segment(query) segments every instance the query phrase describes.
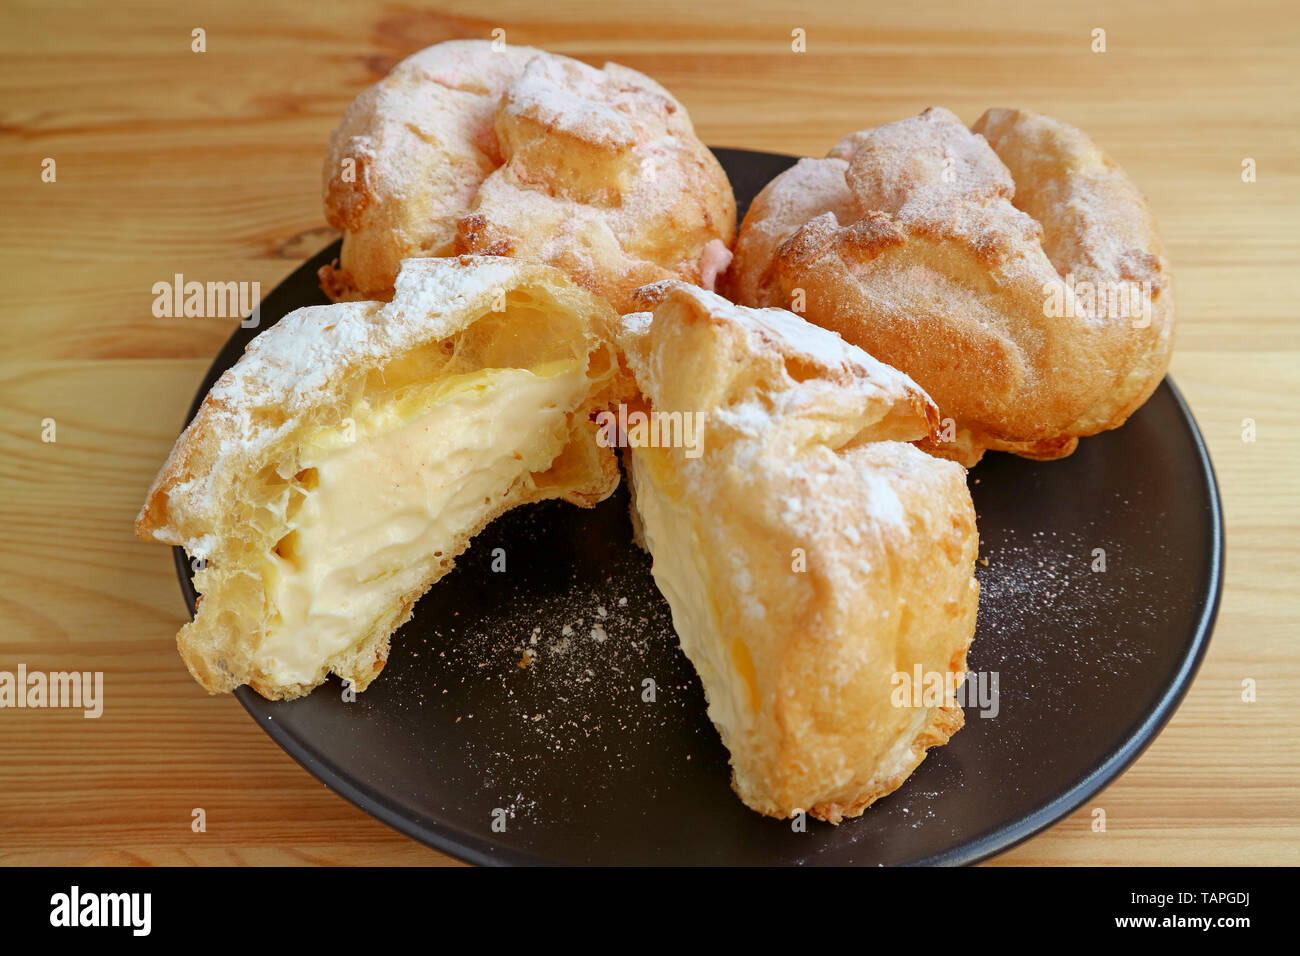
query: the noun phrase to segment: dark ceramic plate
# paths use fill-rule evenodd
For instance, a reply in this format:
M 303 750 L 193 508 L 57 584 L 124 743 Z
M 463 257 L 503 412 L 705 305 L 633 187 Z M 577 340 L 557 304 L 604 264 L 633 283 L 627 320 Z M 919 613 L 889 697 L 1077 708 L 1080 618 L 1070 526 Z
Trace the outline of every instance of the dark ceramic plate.
M 1209 640 L 1220 594 L 1224 542 L 1214 474 L 1196 423 L 1168 379 L 1124 428 L 1085 440 L 1069 459 L 1044 464 L 992 453 L 970 475 L 986 566 L 976 568 L 982 587 L 977 634 L 968 659 L 971 671 L 999 674 L 998 714 L 984 719 L 972 701 L 963 731 L 930 755 L 900 790 L 838 827 L 810 821 L 805 833 L 747 810 L 730 790 L 727 755 L 707 717 L 700 684 L 679 649 L 667 607 L 651 581 L 648 558 L 632 543 L 625 489 L 591 511 L 555 502 L 520 508 L 495 522 L 419 604 L 414 617 L 395 637 L 386 671 L 356 702 L 345 703 L 336 678 L 299 701 L 271 703 L 242 687 L 238 699 L 273 739 L 328 787 L 398 830 L 466 861 L 505 864 L 957 864 L 988 858 L 1058 821 L 1115 779 L 1152 741 L 1189 687 Z M 263 327 L 298 307 L 325 302 L 314 273 L 339 252 L 336 244 L 299 268 L 262 303 Z M 718 149 L 743 210 L 763 184 L 794 161 L 790 157 Z M 236 359 L 255 330 L 239 329 L 217 358 L 199 395 Z M 191 612 L 195 603 L 185 554 L 177 548 L 177 567 Z M 495 548 L 507 553 L 507 573 L 490 570 Z M 653 704 L 641 699 L 646 677 L 659 688 Z M 518 666 L 530 646 L 536 663 Z

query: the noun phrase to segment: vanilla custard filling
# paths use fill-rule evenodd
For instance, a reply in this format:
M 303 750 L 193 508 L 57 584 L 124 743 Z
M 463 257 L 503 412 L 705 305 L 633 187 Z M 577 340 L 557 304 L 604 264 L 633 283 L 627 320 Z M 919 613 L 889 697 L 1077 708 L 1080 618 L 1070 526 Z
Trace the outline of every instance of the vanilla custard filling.
M 359 407 L 346 427 L 323 433 L 302 457 L 303 469 L 314 469 L 315 479 L 289 520 L 288 531 L 274 550 L 266 580 L 268 599 L 280 616 L 260 643 L 255 662 L 276 683 L 316 683 L 327 660 L 369 634 L 378 621 L 395 615 L 404 597 L 420 587 L 441 558 L 452 558 L 462 536 L 475 530 L 483 516 L 533 473 L 545 471 L 564 448 L 568 413 L 580 404 L 587 382 L 578 362 L 555 362 L 537 370 L 493 369 L 438 381 L 417 395 L 379 408 Z
M 719 611 L 710 593 L 708 566 L 690 514 L 674 499 L 663 451 L 656 449 L 637 449 L 631 453 L 630 474 L 643 537 L 653 559 L 652 576 L 668 602 L 674 627 L 682 648 L 699 675 L 706 694 L 708 714 L 728 748 L 750 730 L 760 699 L 752 658 L 740 634 L 729 638 L 721 632 Z

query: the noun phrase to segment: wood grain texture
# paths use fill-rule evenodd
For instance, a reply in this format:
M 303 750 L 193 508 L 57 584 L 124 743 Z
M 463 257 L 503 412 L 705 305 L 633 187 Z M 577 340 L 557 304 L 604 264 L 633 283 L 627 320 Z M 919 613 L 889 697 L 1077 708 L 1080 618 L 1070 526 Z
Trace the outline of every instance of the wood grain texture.
M 105 670 L 108 703 L 97 722 L 68 711 L 0 711 L 0 864 L 451 863 L 390 830 L 324 789 L 264 736 L 233 699 L 203 695 L 172 649 L 184 612 L 167 550 L 135 542 L 129 526 L 209 361 L 233 328 L 231 320 L 152 318 L 152 283 L 172 277 L 276 283 L 331 238 L 320 213 L 319 166 L 327 136 L 350 99 L 403 56 L 433 42 L 506 29 L 508 38 L 597 62 L 610 58 L 654 75 L 685 101 L 707 143 L 820 156 L 841 134 L 944 104 L 971 122 L 988 106 L 1022 106 L 1053 114 L 1087 129 L 1151 197 L 1178 279 L 1179 322 L 1173 372 L 1202 424 L 1222 483 L 1228 532 L 1227 582 L 1217 632 L 1195 686 L 1165 732 L 1120 780 L 1058 826 L 998 858 L 997 863 L 1300 863 L 1298 716 L 1287 695 L 1300 678 L 1297 647 L 1300 432 L 1297 308 L 1300 295 L 1299 15 L 1287 0 L 1207 3 L 859 3 L 631 4 L 470 0 L 432 5 L 373 3 L 62 3 L 22 0 L 0 8 L 0 179 L 3 346 L 0 369 L 0 668 Z M 1107 809 L 1108 833 L 1090 832 L 1090 809 Z M 208 832 L 190 832 L 191 808 L 206 808 Z M 57 159 L 57 183 L 40 182 L 42 158 Z M 1258 703 L 1240 702 L 1242 679 L 1258 681 Z M 1090 52 L 1090 30 L 1107 30 L 1107 53 Z M 190 52 L 192 28 L 207 30 L 207 53 Z M 792 28 L 807 30 L 807 53 L 790 52 Z M 40 441 L 42 419 L 57 420 L 57 442 Z M 1241 182 L 1244 157 L 1257 161 L 1258 182 Z M 1256 421 L 1257 441 L 1242 441 L 1244 418 Z

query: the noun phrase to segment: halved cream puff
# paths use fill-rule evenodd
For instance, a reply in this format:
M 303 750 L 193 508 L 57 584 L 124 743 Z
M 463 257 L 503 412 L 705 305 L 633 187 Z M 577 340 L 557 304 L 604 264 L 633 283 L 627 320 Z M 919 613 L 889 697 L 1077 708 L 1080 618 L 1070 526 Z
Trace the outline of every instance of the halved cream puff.
M 360 302 L 299 309 L 257 337 L 212 389 L 160 472 L 135 525 L 138 537 L 182 546 L 203 563 L 193 580 L 201 596 L 196 617 L 178 635 L 179 650 L 197 681 L 214 694 L 247 683 L 268 699 L 304 695 L 334 672 L 362 691 L 385 664 L 391 633 L 410 617 L 415 600 L 450 570 L 475 534 L 500 513 L 522 503 L 555 497 L 592 507 L 618 485 L 618 467 L 612 450 L 598 446 L 593 414 L 619 398 L 625 381 L 612 341 L 618 317 L 609 305 L 546 265 L 493 257 L 407 260 L 390 303 Z
M 763 814 L 787 818 L 801 812 L 836 823 L 896 789 L 924 759 L 928 747 L 943 744 L 964 723 L 961 708 L 948 698 L 900 706 L 898 675 L 963 675 L 975 623 L 978 589 L 973 573 L 977 544 L 974 509 L 961 465 L 929 456 L 910 443 L 930 436 L 939 418 L 934 403 L 912 380 L 829 332 L 780 309 L 745 309 L 693 286 L 671 280 L 640 290 L 651 311 L 624 316 L 619 341 L 637 381 L 644 416 L 666 416 L 668 422 L 702 414 L 702 441 L 689 448 L 639 442 L 629 433 L 628 465 L 638 537 L 653 557 L 652 575 L 669 604 L 681 647 L 700 675 L 711 717 L 731 755 L 734 788 L 746 805 Z

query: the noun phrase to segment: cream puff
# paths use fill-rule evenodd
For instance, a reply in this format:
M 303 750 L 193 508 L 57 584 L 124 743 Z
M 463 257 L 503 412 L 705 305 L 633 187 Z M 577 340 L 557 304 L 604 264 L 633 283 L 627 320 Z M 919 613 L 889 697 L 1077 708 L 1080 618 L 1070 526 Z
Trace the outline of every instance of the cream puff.
M 530 258 L 553 265 L 624 312 L 632 307 L 631 292 L 644 283 L 672 277 L 709 285 L 729 260 L 735 233 L 735 201 L 725 172 L 696 135 L 687 111 L 667 90 L 641 73 L 609 62 L 600 70 L 568 57 L 486 41 L 462 40 L 442 43 L 410 56 L 355 100 L 331 138 L 323 171 L 326 217 L 344 235 L 339 264 L 321 270 L 322 286 L 333 299 L 387 299 L 401 261 L 411 257 L 484 254 Z
M 140 538 L 182 546 L 196 559 L 197 615 L 178 634 L 179 651 L 197 681 L 214 694 L 247 684 L 269 699 L 306 694 L 333 672 L 362 691 L 385 665 L 391 634 L 410 617 L 416 600 L 451 569 L 473 536 L 496 516 L 521 503 L 556 498 L 589 507 L 611 494 L 620 477 L 613 451 L 598 444 L 594 413 L 618 398 L 626 382 L 612 340 L 618 318 L 606 301 L 578 287 L 552 267 L 516 259 L 469 257 L 404 262 L 391 303 L 355 302 L 298 309 L 256 337 L 241 358 L 214 385 L 155 480 L 135 526 Z
M 913 118 L 852 134 L 840 141 L 825 159 L 806 159 L 774 179 L 756 198 L 745 218 L 726 283 L 728 294 L 743 305 L 789 307 L 912 376 L 936 401 L 946 422 L 928 449 L 972 466 L 988 448 L 1046 460 L 1070 454 L 1081 437 L 1118 427 L 1152 394 L 1168 368 L 1174 323 L 1172 278 L 1148 203 L 1122 170 L 1074 126 L 1028 111 L 991 109 L 969 130 L 947 110 L 931 109 Z
M 916 383 L 830 332 L 779 309 L 746 309 L 683 282 L 664 282 L 642 289 L 641 298 L 653 311 L 624 316 L 619 341 L 636 381 L 641 401 L 623 435 L 638 538 L 653 557 L 652 575 L 669 604 L 681 647 L 700 675 L 712 720 L 730 753 L 734 788 L 747 807 L 773 817 L 807 814 L 833 823 L 855 815 L 902 784 L 933 747 L 944 743 L 963 725 L 962 711 L 949 696 L 918 706 L 900 704 L 898 678 L 918 669 L 960 682 L 975 624 L 978 590 L 973 574 L 977 545 L 975 517 L 962 466 L 927 455 L 910 443 L 929 437 L 938 421 L 936 407 Z M 701 416 L 697 441 L 676 441 L 685 421 Z

